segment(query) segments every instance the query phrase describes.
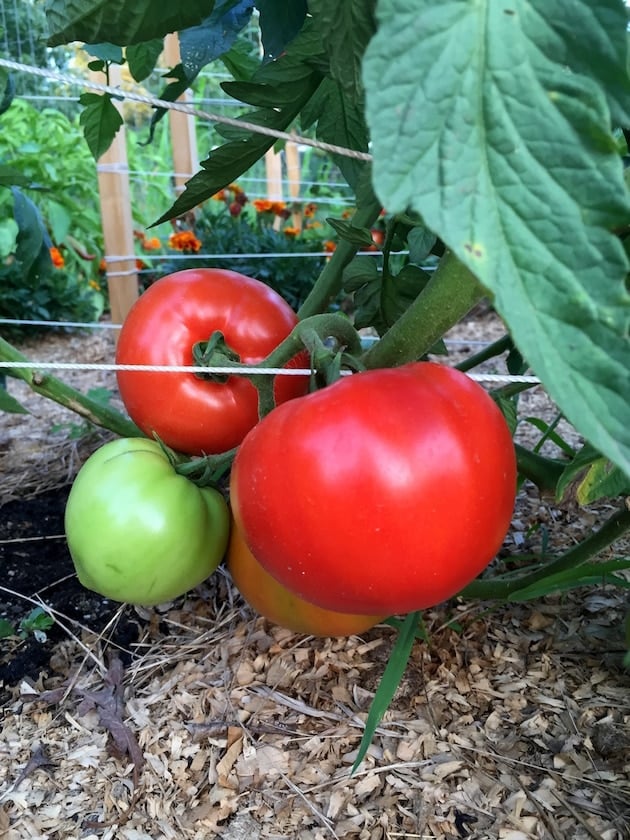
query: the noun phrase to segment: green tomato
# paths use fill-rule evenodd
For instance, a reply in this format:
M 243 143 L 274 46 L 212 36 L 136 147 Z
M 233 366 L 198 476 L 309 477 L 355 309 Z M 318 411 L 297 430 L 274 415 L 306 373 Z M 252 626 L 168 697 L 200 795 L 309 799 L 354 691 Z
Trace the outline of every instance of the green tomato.
M 80 582 L 86 587 L 114 600 L 148 606 L 166 602 L 190 590 L 211 575 L 223 558 L 229 535 L 229 512 L 223 496 L 216 489 L 199 487 L 177 473 L 159 443 L 150 439 L 124 438 L 106 444 L 90 456 L 79 472 L 69 494 L 65 514 L 65 529 L 68 545 Z

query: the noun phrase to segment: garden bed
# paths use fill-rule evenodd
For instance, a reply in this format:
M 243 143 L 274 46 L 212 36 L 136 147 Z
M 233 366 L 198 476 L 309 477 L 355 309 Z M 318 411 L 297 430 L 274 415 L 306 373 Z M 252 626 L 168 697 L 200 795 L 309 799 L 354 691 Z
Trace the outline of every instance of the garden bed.
M 605 586 L 497 608 L 481 604 L 450 603 L 425 614 L 430 643 L 416 643 L 405 677 L 360 769 L 350 776 L 368 709 L 396 635 L 387 625 L 349 639 L 317 639 L 295 635 L 252 614 L 221 570 L 188 598 L 151 610 L 122 607 L 83 590 L 75 580 L 63 537 L 63 509 L 70 482 L 84 459 L 109 435 L 82 430 L 76 417 L 10 380 L 9 390 L 31 410 L 31 415 L 1 415 L 0 464 L 3 474 L 0 539 L 3 574 L 0 613 L 16 623 L 41 599 L 57 616 L 46 641 L 4 639 L 0 660 L 4 714 L 0 752 L 0 838 L 70 837 L 139 838 L 311 838 L 560 838 L 620 840 L 630 834 L 630 678 L 623 668 L 623 619 L 628 608 L 623 592 Z M 552 553 L 571 546 L 611 512 L 606 503 L 583 510 L 555 505 L 526 484 L 519 497 L 505 552 L 538 550 L 547 539 Z M 114 338 L 105 330 L 94 335 L 54 334 L 20 347 L 33 360 L 111 362 Z M 501 329 L 491 312 L 480 312 L 457 330 L 469 342 L 496 338 Z M 114 374 L 77 372 L 62 377 L 79 388 L 115 388 Z M 547 398 L 539 391 L 528 396 L 521 410 L 536 412 Z

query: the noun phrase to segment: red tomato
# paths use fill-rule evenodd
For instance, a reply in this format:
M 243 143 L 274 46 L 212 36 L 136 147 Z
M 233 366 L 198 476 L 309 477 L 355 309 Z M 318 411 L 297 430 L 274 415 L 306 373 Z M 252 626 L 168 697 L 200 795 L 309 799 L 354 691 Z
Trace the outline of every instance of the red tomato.
M 323 609 L 300 598 L 273 578 L 259 563 L 249 549 L 239 528 L 233 524 L 227 555 L 227 565 L 234 583 L 243 597 L 254 610 L 273 623 L 299 633 L 317 636 L 343 636 L 361 633 L 382 621 L 387 616 L 354 615 Z
M 201 268 L 180 271 L 160 279 L 141 295 L 127 315 L 118 339 L 116 359 L 118 364 L 193 365 L 192 347 L 198 342 L 207 341 L 216 330 L 222 333 L 228 346 L 238 354 L 242 362 L 255 364 L 269 354 L 291 331 L 297 322 L 296 314 L 276 292 L 261 282 L 229 270 Z M 149 437 L 155 433 L 168 446 L 187 454 L 219 453 L 237 446 L 251 427 L 258 421 L 257 391 L 252 383 L 240 376 L 232 376 L 225 382 L 210 381 L 189 373 L 118 371 L 117 379 L 122 400 L 130 416 Z M 274 390 L 276 402 L 280 403 L 306 393 L 309 377 L 284 376 L 275 378 Z M 290 363 L 298 367 L 308 367 L 308 356 L 301 354 Z
M 487 393 L 465 374 L 435 363 L 422 362 L 356 374 L 317 392 L 277 407 L 246 436 L 237 454 L 232 471 L 231 498 L 234 517 L 255 557 L 275 579 L 303 598 L 326 609 L 345 612 L 390 615 L 426 608 L 452 597 L 481 572 L 499 549 L 511 520 L 516 488 L 515 450 L 503 415 Z

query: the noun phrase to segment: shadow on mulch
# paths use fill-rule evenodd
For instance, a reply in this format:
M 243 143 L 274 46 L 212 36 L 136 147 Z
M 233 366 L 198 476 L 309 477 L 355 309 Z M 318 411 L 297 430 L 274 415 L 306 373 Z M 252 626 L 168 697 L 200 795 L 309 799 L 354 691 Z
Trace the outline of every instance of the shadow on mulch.
M 17 628 L 20 622 L 41 600 L 59 616 L 62 622 L 80 637 L 81 625 L 99 633 L 121 605 L 84 589 L 76 577 L 64 536 L 63 519 L 69 487 L 61 487 L 33 498 L 11 501 L 0 507 L 0 616 Z M 49 670 L 50 657 L 56 645 L 68 636 L 58 624 L 46 631 L 46 641 L 39 641 L 31 634 L 25 639 L 10 637 L 0 640 L 0 681 L 7 687 L 15 684 L 25 677 L 37 680 L 41 672 Z M 123 615 L 117 624 L 113 639 L 124 647 L 138 638 L 138 620 Z

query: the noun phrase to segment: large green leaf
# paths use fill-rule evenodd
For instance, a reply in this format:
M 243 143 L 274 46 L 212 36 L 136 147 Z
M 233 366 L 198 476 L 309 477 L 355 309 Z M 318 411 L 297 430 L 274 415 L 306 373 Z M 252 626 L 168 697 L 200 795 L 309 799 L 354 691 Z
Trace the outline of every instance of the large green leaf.
M 46 13 L 51 34 L 48 45 L 55 46 L 77 40 L 87 43 L 109 42 L 125 46 L 147 41 L 198 24 L 212 12 L 215 0 L 188 0 L 184 3 L 166 3 L 161 0 L 47 0 Z
M 255 103 L 261 102 L 268 106 L 275 102 L 275 107 L 265 107 L 248 115 L 252 122 L 284 132 L 316 91 L 322 80 L 319 69 L 322 58 L 321 38 L 313 27 L 307 25 L 279 59 L 262 66 L 254 76 L 252 83 L 233 82 L 222 85 L 229 93 Z M 204 201 L 236 179 L 264 155 L 275 144 L 275 138 L 252 132 L 246 134 L 233 130 L 226 133 L 235 139 L 211 151 L 207 159 L 201 162 L 202 169 L 187 182 L 185 189 L 170 209 L 157 220 L 155 224 L 177 217 Z M 288 87 L 292 95 L 287 96 Z
M 301 114 L 301 122 L 303 129 L 316 122 L 316 135 L 318 140 L 351 149 L 364 152 L 368 151 L 368 133 L 364 118 L 363 101 L 355 102 L 344 95 L 338 82 L 330 78 L 326 78 Z M 359 176 L 366 167 L 366 162 L 343 155 L 333 154 L 332 157 L 350 186 L 355 189 Z
M 391 213 L 412 207 L 489 289 L 520 350 L 571 422 L 605 455 L 630 474 L 630 298 L 624 283 L 628 267 L 624 249 L 611 231 L 629 224 L 630 209 L 620 161 L 611 133 L 611 110 L 623 116 L 629 109 L 626 57 L 626 13 L 620 0 L 584 0 L 572 3 L 570 17 L 562 0 L 514 0 L 510 2 L 451 0 L 445 2 L 381 0 L 378 7 L 379 30 L 366 51 L 364 66 L 368 123 L 372 130 L 375 190 Z
M 323 42 L 329 56 L 331 77 L 337 81 L 345 96 L 353 103 L 363 103 L 363 86 L 361 76 L 362 59 L 367 45 L 375 30 L 374 12 L 375 0 L 347 0 L 341 3 L 337 0 L 309 0 L 309 10 L 319 22 L 319 26 L 323 33 Z

